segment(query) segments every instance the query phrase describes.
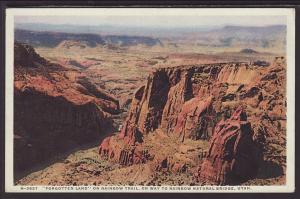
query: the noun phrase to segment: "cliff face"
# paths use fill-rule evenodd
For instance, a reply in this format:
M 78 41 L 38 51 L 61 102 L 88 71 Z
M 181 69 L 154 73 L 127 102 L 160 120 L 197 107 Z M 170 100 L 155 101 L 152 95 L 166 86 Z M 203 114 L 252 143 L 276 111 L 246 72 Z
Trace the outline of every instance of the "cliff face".
M 201 83 L 197 81 L 194 76 L 202 73 L 206 66 L 201 67 L 181 68 L 167 68 L 159 69 L 153 73 L 153 75 L 149 77 L 147 85 L 139 90 L 139 96 L 141 96 L 137 104 L 133 103 L 127 119 L 121 132 L 121 134 L 125 134 L 122 132 L 127 132 L 130 127 L 135 126 L 140 133 L 146 134 L 158 128 L 160 128 L 168 134 L 172 134 L 174 133 L 179 135 L 183 133 L 188 137 L 190 137 L 193 130 L 193 120 L 199 120 L 199 116 L 212 114 L 211 105 L 212 100 L 207 90 L 209 86 L 208 82 L 201 82 L 203 86 L 200 90 L 196 85 Z M 207 78 L 213 80 L 217 77 L 207 69 L 203 74 Z M 184 120 L 186 115 L 189 115 L 189 121 Z M 185 131 L 182 132 L 182 125 Z
M 110 115 L 119 112 L 119 107 L 118 100 L 108 94 L 103 90 L 92 83 L 82 74 L 75 70 L 69 70 L 60 65 L 53 64 L 36 54 L 33 48 L 25 44 L 15 43 L 15 56 L 14 65 L 15 69 L 14 78 L 14 138 L 15 136 L 14 148 L 15 170 L 20 171 L 32 167 L 37 163 L 46 160 L 59 153 L 73 148 L 84 143 L 98 139 L 109 129 L 112 128 L 112 121 Z
M 251 125 L 247 120 L 247 116 L 240 106 L 229 119 L 220 121 L 216 126 L 212 137 L 210 140 L 210 145 L 207 156 L 201 166 L 199 173 L 199 180 L 205 184 L 211 184 L 222 185 L 238 183 L 241 180 L 248 179 L 255 176 L 257 174 L 260 156 L 259 151 L 252 138 L 253 132 Z
M 230 184 L 240 180 L 245 180 L 260 175 L 264 175 L 265 162 L 271 162 L 282 166 L 280 175 L 284 175 L 285 165 L 285 115 L 286 111 L 285 96 L 285 58 L 277 57 L 272 65 L 265 67 L 247 63 L 230 63 L 212 64 L 158 69 L 149 76 L 147 84 L 139 89 L 134 96 L 128 116 L 119 135 L 108 138 L 110 144 L 103 142 L 100 146 L 99 151 L 101 155 L 118 162 L 123 158 L 124 154 L 128 155 L 127 165 L 143 162 L 149 162 L 154 165 L 154 169 L 163 170 L 184 171 L 188 170 L 197 176 L 201 183 L 212 184 Z M 200 143 L 203 145 L 194 148 L 191 143 Z M 238 117 L 243 114 L 248 115 L 247 119 Z M 276 151 L 276 158 L 271 154 Z M 114 154 L 113 158 L 106 154 Z M 139 152 L 135 153 L 137 147 Z M 196 167 L 200 169 L 196 172 Z
M 169 68 L 163 68 L 156 71 L 149 77 L 147 85 L 140 88 L 137 93 L 127 119 L 121 132 L 122 135 L 127 135 L 130 128 L 136 128 L 137 131 L 143 134 L 146 134 L 158 128 L 162 129 L 167 135 L 174 134 L 178 136 L 183 140 L 186 138 L 200 139 L 198 138 L 208 138 L 212 132 L 212 128 L 215 123 L 211 122 L 216 116 L 216 112 L 221 114 L 227 101 L 236 101 L 236 93 L 229 93 L 234 89 L 254 81 L 257 76 L 257 71 L 246 64 L 217 64 L 215 65 L 207 65 L 187 67 Z M 257 92 L 254 88 L 253 92 Z

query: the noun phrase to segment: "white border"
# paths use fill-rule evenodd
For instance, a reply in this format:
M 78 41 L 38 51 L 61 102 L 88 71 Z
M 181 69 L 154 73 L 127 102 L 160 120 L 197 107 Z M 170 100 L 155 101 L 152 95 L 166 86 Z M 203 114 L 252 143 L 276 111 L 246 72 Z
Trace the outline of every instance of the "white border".
M 6 97 L 5 118 L 5 191 L 8 192 L 96 192 L 167 192 L 206 193 L 210 192 L 219 193 L 245 193 L 262 192 L 266 193 L 285 192 L 294 192 L 295 188 L 295 96 L 295 9 L 291 8 L 7 8 L 6 13 L 6 77 L 5 81 L 6 85 L 5 92 Z M 123 186 L 123 190 L 100 190 L 110 186 L 83 186 L 55 187 L 61 190 L 48 190 L 56 188 L 49 186 L 14 186 L 13 183 L 13 95 L 13 78 L 14 30 L 14 16 L 58 16 L 73 15 L 83 16 L 108 15 L 123 16 L 128 15 L 135 16 L 160 15 L 164 16 L 169 15 L 184 16 L 218 16 L 227 15 L 236 16 L 240 15 L 259 16 L 287 16 L 287 43 L 286 47 L 287 51 L 287 139 L 287 156 L 286 185 L 278 186 L 225 186 L 233 189 L 228 191 L 224 190 L 216 190 L 220 186 L 192 186 L 202 190 L 177 191 L 171 190 L 172 186 L 166 186 L 158 187 L 156 191 L 150 190 L 152 186 L 134 186 L 137 190 L 125 190 L 130 186 Z M 188 186 L 180 186 L 183 188 L 188 188 Z M 85 190 L 79 190 L 79 188 L 85 188 Z M 111 186 L 116 188 L 118 186 Z
M 151 16 L 155 15 L 164 16 L 225 16 L 223 15 L 232 16 L 239 16 L 243 15 L 254 16 L 286 16 L 293 15 L 293 8 L 7 8 L 7 15 L 32 16 L 67 16 L 65 15 L 74 16 Z

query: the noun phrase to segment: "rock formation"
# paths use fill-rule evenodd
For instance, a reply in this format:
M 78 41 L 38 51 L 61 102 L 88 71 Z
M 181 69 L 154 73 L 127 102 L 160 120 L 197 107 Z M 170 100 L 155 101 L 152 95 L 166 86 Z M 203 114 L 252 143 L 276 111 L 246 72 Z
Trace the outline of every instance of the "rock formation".
M 32 47 L 25 44 L 15 43 L 14 76 L 14 136 L 15 140 L 14 145 L 14 162 L 16 171 L 22 171 L 25 169 L 32 168 L 35 164 L 48 159 L 59 153 L 64 152 L 84 143 L 99 139 L 106 131 L 112 127 L 112 121 L 109 116 L 119 112 L 119 101 L 88 80 L 83 74 L 76 70 L 69 70 L 60 65 L 51 63 L 38 55 Z
M 140 163 L 151 164 L 154 171 L 192 172 L 202 184 L 216 184 L 221 185 L 232 184 L 258 176 L 265 175 L 266 171 L 274 169 L 263 165 L 280 165 L 283 174 L 285 169 L 285 127 L 286 123 L 285 82 L 285 59 L 278 56 L 270 66 L 262 66 L 251 63 L 226 63 L 160 68 L 155 71 L 149 76 L 147 84 L 138 89 L 132 101 L 131 108 L 119 134 L 108 138 L 100 145 L 99 150 L 100 155 L 124 165 Z
M 241 180 L 246 180 L 253 177 L 257 174 L 260 156 L 259 151 L 252 138 L 253 131 L 251 125 L 247 120 L 247 116 L 240 106 L 232 115 L 229 119 L 220 121 L 216 126 L 212 137 L 210 141 L 210 145 L 207 156 L 202 164 L 199 174 L 200 182 L 212 185 L 221 185 L 237 183 Z
M 194 127 L 191 127 L 203 117 L 207 116 L 212 113 L 212 99 L 204 88 L 208 86 L 208 82 L 201 82 L 203 87 L 201 91 L 197 91 L 200 82 L 193 82 L 195 73 L 201 73 L 206 66 L 201 67 L 181 68 L 163 68 L 156 71 L 149 77 L 147 85 L 139 89 L 133 102 L 127 119 L 121 132 L 123 136 L 128 134 L 129 129 L 133 129 L 141 134 L 146 134 L 158 128 L 163 129 L 168 134 L 176 134 L 180 136 L 184 134 L 188 137 L 190 137 Z M 213 70 L 208 70 L 203 73 L 211 80 L 217 78 Z M 188 120 L 185 116 L 189 116 Z

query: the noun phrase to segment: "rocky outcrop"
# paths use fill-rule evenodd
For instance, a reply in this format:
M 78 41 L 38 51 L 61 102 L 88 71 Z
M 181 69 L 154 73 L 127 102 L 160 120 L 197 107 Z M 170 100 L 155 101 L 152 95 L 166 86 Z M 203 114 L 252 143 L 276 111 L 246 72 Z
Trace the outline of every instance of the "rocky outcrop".
M 208 66 L 204 65 L 199 67 L 163 68 L 156 71 L 149 77 L 147 85 L 139 89 L 136 93 L 130 109 L 129 114 L 124 124 L 121 134 L 124 137 L 128 136 L 131 140 L 131 144 L 135 142 L 135 140 L 131 139 L 133 134 L 141 136 L 159 128 L 163 129 L 168 134 L 176 134 L 184 140 L 184 137 L 199 139 L 201 137 L 204 130 L 202 129 L 200 133 L 195 133 L 198 135 L 192 135 L 192 132 L 196 130 L 195 128 L 196 124 L 203 126 L 198 128 L 206 128 L 203 119 L 213 113 L 212 106 L 212 98 L 210 97 L 209 82 L 217 78 L 217 73 L 220 66 Z M 188 115 L 188 119 L 184 118 Z
M 134 97 L 127 117 L 119 134 L 110 138 L 115 141 L 109 144 L 109 153 L 103 152 L 107 145 L 103 142 L 100 146 L 100 155 L 110 158 L 110 153 L 114 154 L 114 160 L 124 165 L 129 165 L 137 163 L 149 163 L 154 171 L 191 172 L 197 175 L 200 184 L 214 184 L 221 185 L 234 184 L 261 175 L 274 168 L 264 166 L 266 161 L 276 165 L 283 165 L 280 170 L 285 171 L 285 128 L 286 124 L 285 71 L 285 58 L 278 58 L 269 66 L 263 67 L 250 63 L 230 63 L 208 64 L 192 66 L 182 66 L 158 69 L 151 74 L 146 85 L 137 90 Z M 139 154 L 148 154 L 147 158 L 136 155 L 136 146 L 141 151 L 148 151 Z M 196 166 L 201 168 L 195 171 Z
M 15 43 L 14 46 L 14 60 L 15 66 L 23 65 L 21 66 L 24 67 L 37 67 L 38 64 L 46 64 L 48 63 L 47 60 L 46 60 L 38 55 L 30 45 L 25 44 Z
M 246 180 L 256 175 L 258 170 L 259 160 L 260 155 L 257 147 L 253 141 L 252 137 L 253 131 L 249 122 L 247 122 L 247 116 L 240 106 L 229 119 L 220 121 L 216 126 L 213 136 L 210 141 L 210 145 L 208 154 L 201 166 L 199 173 L 199 180 L 201 183 L 213 185 L 220 185 L 231 184 Z
M 14 80 L 14 133 L 15 139 L 14 150 L 15 168 L 17 172 L 30 168 L 43 161 L 51 159 L 53 156 L 71 149 L 82 144 L 99 139 L 108 130 L 112 128 L 112 121 L 109 115 L 119 112 L 119 105 L 117 100 L 102 89 L 92 83 L 82 74 L 77 70 L 70 71 L 60 65 L 50 63 L 35 52 L 33 48 L 25 44 L 15 43 L 15 56 L 14 65 L 15 69 Z
M 159 69 L 149 76 L 147 84 L 138 89 L 135 94 L 127 117 L 120 132 L 117 136 L 122 146 L 121 148 L 128 150 L 130 147 L 130 153 L 124 152 L 122 154 L 120 149 L 114 146 L 119 144 L 110 144 L 109 148 L 105 141 L 100 145 L 99 150 L 100 155 L 118 161 L 123 164 L 120 156 L 127 154 L 131 154 L 135 156 L 136 151 L 135 147 L 143 144 L 144 140 L 144 136 L 158 129 L 162 129 L 163 134 L 174 137 L 183 142 L 186 138 L 191 139 L 208 139 L 212 127 L 211 118 L 214 113 L 212 104 L 214 99 L 209 95 L 209 82 L 217 78 L 217 74 L 220 66 L 210 66 L 204 65 L 199 67 L 191 67 L 165 68 Z M 172 169 L 175 164 L 175 170 L 183 170 L 183 165 L 170 161 L 167 168 Z M 160 168 L 160 159 L 165 159 L 166 157 L 157 155 L 155 159 L 157 163 L 154 167 Z M 108 140 L 116 141 L 115 135 Z M 112 158 L 111 154 L 117 155 L 117 158 Z M 156 154 L 150 154 L 152 158 Z M 131 163 L 140 161 L 128 161 Z M 149 158 L 143 158 L 146 160 Z
M 104 157 L 110 160 L 118 163 L 122 165 L 129 166 L 135 164 L 145 163 L 148 159 L 153 159 L 146 149 L 142 149 L 144 148 L 140 145 L 130 146 L 121 139 L 121 140 L 117 137 L 112 136 L 105 138 L 102 142 L 99 148 L 99 154 L 101 154 L 103 158 Z

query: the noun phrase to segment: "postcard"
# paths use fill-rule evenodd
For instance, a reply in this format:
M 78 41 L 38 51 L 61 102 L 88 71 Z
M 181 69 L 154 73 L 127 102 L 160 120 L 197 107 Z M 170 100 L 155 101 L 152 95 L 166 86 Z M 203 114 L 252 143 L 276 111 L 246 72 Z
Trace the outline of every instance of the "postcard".
M 7 8 L 6 13 L 6 43 L 5 172 L 5 192 L 12 192 L 158 192 L 211 193 L 294 192 L 295 184 L 295 10 L 291 8 Z

